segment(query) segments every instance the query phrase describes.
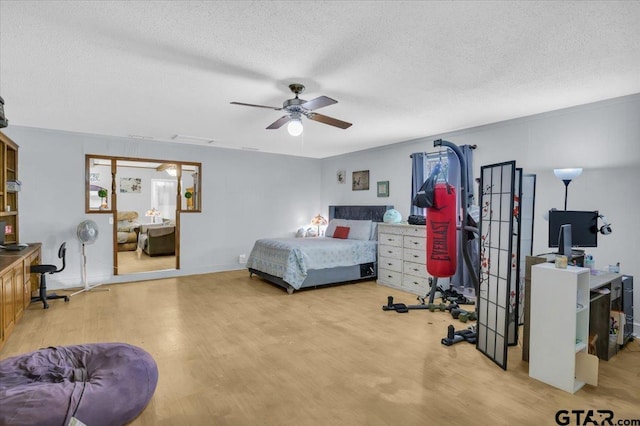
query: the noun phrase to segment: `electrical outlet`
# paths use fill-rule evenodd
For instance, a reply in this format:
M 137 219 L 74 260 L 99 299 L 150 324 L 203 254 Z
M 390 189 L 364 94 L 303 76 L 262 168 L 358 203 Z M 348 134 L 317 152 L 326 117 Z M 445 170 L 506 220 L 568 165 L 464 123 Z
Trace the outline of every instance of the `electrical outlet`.
M 109 224 L 112 225 L 113 225 L 114 221 L 113 217 L 109 217 Z
M 245 264 L 247 262 L 246 258 L 246 254 L 240 254 L 238 258 L 238 262 L 241 264 Z

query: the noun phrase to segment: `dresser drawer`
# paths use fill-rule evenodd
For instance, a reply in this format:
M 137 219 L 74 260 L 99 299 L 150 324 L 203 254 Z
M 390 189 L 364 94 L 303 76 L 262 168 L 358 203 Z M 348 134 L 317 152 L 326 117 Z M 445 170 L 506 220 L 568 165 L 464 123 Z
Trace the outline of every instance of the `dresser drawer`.
M 387 245 L 392 246 L 401 247 L 403 243 L 403 239 L 402 235 L 385 233 L 380 233 L 378 237 L 378 240 L 379 244 Z
M 422 237 L 410 236 L 404 236 L 403 245 L 405 248 L 409 248 L 417 250 L 426 250 L 426 238 Z
M 378 230 L 379 234 L 383 233 L 403 235 L 404 228 L 403 226 L 386 224 L 379 223 L 378 226 Z
M 404 228 L 404 230 L 403 234 L 407 236 L 412 236 L 426 238 L 426 227 L 424 226 L 417 226 L 413 227 L 408 227 Z
M 380 245 L 378 246 L 379 256 L 381 257 L 385 257 L 397 259 L 402 259 L 402 250 L 404 250 L 400 247 L 391 246 L 385 245 Z
M 429 288 L 428 278 L 424 277 L 419 277 L 411 275 L 404 274 L 402 278 L 402 287 L 412 292 L 420 294 L 426 294 Z
M 392 285 L 398 287 L 402 287 L 402 275 L 400 272 L 394 271 L 380 267 L 379 266 L 378 273 L 378 280 L 382 283 Z
M 426 259 L 426 255 L 425 250 L 416 250 L 407 248 L 403 248 L 403 258 L 406 262 L 407 261 L 425 264 Z
M 428 275 L 426 269 L 425 264 L 423 264 L 407 261 L 403 261 L 403 273 L 406 274 L 427 279 Z
M 394 258 L 381 256 L 378 263 L 379 267 L 379 268 L 383 268 L 398 272 L 402 272 L 402 260 L 398 258 Z

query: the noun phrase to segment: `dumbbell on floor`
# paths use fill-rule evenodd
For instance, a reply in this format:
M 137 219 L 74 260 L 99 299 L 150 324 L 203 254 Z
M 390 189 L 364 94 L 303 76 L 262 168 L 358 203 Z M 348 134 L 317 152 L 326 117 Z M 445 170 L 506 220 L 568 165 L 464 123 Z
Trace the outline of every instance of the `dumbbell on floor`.
M 428 308 L 431 312 L 435 312 L 437 310 L 445 312 L 443 311 L 445 311 L 447 307 L 446 305 L 442 303 L 438 304 L 430 303 L 429 305 L 428 303 Z

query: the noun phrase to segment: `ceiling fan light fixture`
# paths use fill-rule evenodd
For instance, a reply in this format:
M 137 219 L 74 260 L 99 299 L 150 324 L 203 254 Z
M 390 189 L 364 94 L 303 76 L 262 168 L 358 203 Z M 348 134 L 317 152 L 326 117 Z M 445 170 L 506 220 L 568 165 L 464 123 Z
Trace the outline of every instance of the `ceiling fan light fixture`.
M 301 135 L 303 132 L 303 126 L 300 118 L 292 118 L 290 122 L 288 124 L 287 129 L 290 135 L 295 137 Z

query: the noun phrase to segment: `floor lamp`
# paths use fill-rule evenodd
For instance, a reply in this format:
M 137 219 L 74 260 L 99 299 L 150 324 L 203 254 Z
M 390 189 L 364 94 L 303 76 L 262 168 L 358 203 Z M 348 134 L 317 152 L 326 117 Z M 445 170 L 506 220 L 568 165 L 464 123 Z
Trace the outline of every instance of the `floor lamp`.
M 579 176 L 582 172 L 583 168 L 564 168 L 562 169 L 554 169 L 554 173 L 557 178 L 561 179 L 564 183 L 565 187 L 564 210 L 567 211 L 567 203 L 568 187 L 571 181 Z

